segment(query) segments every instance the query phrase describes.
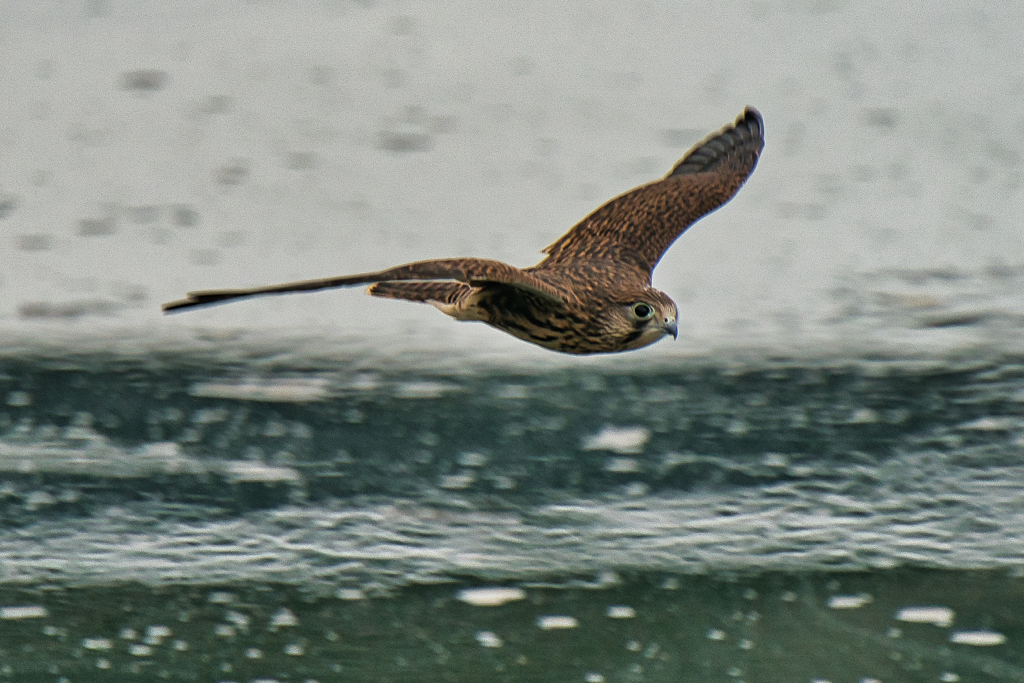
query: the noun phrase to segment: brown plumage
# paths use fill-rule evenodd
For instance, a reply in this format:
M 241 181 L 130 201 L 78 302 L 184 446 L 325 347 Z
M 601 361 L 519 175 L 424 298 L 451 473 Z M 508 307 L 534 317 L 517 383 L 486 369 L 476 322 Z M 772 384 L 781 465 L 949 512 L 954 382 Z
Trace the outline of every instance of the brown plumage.
M 185 299 L 164 304 L 163 311 L 167 312 L 260 295 L 308 291 L 372 283 L 368 291 L 375 296 L 430 303 L 457 320 L 477 320 L 547 349 L 576 354 L 615 352 L 641 348 L 669 334 L 676 336 L 677 307 L 667 295 L 651 287 L 652 271 L 668 247 L 695 221 L 724 204 L 738 191 L 754 169 L 763 146 L 763 120 L 755 109 L 748 106 L 735 122 L 695 145 L 664 179 L 640 186 L 604 204 L 543 251 L 548 255 L 537 266 L 521 269 L 489 259 L 463 258 L 422 261 L 372 273 L 304 281 L 251 289 L 190 292 Z

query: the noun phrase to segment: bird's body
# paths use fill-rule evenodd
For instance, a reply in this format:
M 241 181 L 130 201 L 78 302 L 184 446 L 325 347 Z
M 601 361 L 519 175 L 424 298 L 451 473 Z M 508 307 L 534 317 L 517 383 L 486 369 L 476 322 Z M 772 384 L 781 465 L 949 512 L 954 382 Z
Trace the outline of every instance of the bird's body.
M 480 321 L 524 340 L 552 350 L 576 354 L 616 352 L 641 348 L 677 331 L 677 307 L 667 295 L 651 287 L 651 273 L 665 251 L 690 224 L 727 202 L 751 175 L 763 146 L 763 122 L 757 111 L 748 107 L 734 123 L 694 146 L 664 179 L 638 187 L 604 204 L 543 251 L 548 256 L 534 267 L 520 269 L 498 261 L 470 258 L 422 261 L 373 273 L 298 282 L 253 289 L 191 292 L 186 299 L 163 305 L 166 312 L 259 295 L 307 291 L 371 283 L 369 293 L 375 296 L 430 303 L 455 319 Z

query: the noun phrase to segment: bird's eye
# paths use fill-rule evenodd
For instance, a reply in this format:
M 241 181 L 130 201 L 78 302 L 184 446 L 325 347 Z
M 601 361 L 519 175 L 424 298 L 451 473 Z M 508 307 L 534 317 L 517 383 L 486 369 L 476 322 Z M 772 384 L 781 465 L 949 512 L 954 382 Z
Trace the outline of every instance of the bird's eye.
M 636 303 L 633 307 L 633 312 L 636 317 L 641 320 L 649 319 L 654 313 L 654 311 L 652 307 L 644 303 Z

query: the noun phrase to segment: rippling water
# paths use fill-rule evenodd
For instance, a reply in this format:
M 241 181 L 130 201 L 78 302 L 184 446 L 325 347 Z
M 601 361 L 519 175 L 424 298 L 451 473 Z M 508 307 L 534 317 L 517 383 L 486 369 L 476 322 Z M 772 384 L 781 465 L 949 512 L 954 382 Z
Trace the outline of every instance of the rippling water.
M 311 361 L 275 354 L 242 359 L 167 352 L 148 356 L 100 354 L 7 357 L 0 364 L 0 602 L 0 650 L 11 672 L 48 679 L 161 669 L 171 678 L 213 680 L 373 680 L 474 679 L 487 675 L 516 680 L 1023 680 L 1024 616 L 1008 604 L 1024 604 L 1024 362 L 1015 357 L 671 360 L 637 371 L 615 365 L 511 371 L 507 368 L 443 369 L 355 358 Z M 466 588 L 508 588 L 474 601 Z

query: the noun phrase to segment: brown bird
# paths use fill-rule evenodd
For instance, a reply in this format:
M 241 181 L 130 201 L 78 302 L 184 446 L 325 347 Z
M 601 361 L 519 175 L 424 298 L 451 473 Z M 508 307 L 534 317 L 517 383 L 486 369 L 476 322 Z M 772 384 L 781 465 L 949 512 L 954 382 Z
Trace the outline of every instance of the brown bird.
M 368 292 L 374 296 L 430 303 L 457 320 L 480 321 L 526 341 L 554 351 L 577 354 L 620 352 L 644 347 L 669 334 L 676 338 L 678 313 L 675 303 L 664 293 L 651 287 L 652 271 L 669 246 L 695 221 L 728 202 L 753 172 L 763 147 L 763 121 L 757 110 L 748 106 L 735 122 L 696 144 L 673 168 L 665 178 L 633 189 L 601 206 L 546 249 L 547 256 L 536 266 L 521 269 L 495 260 L 468 258 L 426 260 L 366 274 L 302 281 L 258 288 L 190 292 L 185 299 L 162 305 L 167 312 L 255 296 L 308 291 L 373 283 Z

